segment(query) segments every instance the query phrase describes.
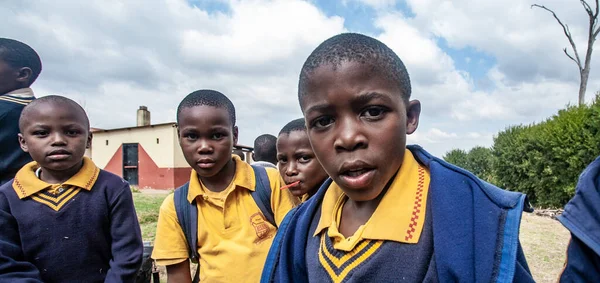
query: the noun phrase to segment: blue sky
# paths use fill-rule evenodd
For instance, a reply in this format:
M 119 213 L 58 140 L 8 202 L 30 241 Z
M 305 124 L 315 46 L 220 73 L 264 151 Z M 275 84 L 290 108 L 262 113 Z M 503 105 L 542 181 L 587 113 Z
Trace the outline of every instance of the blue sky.
M 419 129 L 407 139 L 411 143 L 419 143 L 439 157 L 452 148 L 468 149 L 477 145 L 490 146 L 496 133 L 511 125 L 541 121 L 577 99 L 578 79 L 576 66 L 561 51 L 568 43 L 552 16 L 543 10 L 529 8 L 532 3 L 519 0 L 492 1 L 386 0 L 346 0 L 342 1 L 308 0 L 169 0 L 143 1 L 91 0 L 87 1 L 65 0 L 57 2 L 9 1 L 0 12 L 0 34 L 26 42 L 35 48 L 42 57 L 44 70 L 33 88 L 38 95 L 58 94 L 70 97 L 84 106 L 94 127 L 110 129 L 135 125 L 135 110 L 141 105 L 149 106 L 154 124 L 174 121 L 176 104 L 187 94 L 200 88 L 211 88 L 226 93 L 238 108 L 240 143 L 250 145 L 255 137 L 264 133 L 277 133 L 286 122 L 301 116 L 296 96 L 298 73 L 307 55 L 322 41 L 341 32 L 360 32 L 377 38 L 394 50 L 407 65 L 413 88 L 413 98 L 421 100 L 423 107 Z M 586 26 L 585 13 L 579 5 L 560 0 L 540 0 L 539 3 L 554 9 L 569 26 L 581 51 L 584 47 Z M 595 73 L 600 67 L 595 56 L 592 61 L 592 73 L 588 87 L 588 102 L 600 85 Z

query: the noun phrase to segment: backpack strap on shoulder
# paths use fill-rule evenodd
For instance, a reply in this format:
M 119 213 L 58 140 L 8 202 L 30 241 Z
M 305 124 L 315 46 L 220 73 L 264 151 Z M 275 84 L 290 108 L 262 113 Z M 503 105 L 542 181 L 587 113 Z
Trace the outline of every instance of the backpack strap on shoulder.
M 254 192 L 251 192 L 252 197 L 262 213 L 268 222 L 277 227 L 274 217 L 273 211 L 271 207 L 271 191 L 270 182 L 265 168 L 260 166 L 252 165 L 253 170 L 255 175 L 255 179 L 256 183 Z
M 175 208 L 178 220 L 184 234 L 188 245 L 188 251 L 191 261 L 197 264 L 199 257 L 197 250 L 197 234 L 198 212 L 195 200 L 190 203 L 187 198 L 189 189 L 189 182 L 174 190 L 174 200 Z

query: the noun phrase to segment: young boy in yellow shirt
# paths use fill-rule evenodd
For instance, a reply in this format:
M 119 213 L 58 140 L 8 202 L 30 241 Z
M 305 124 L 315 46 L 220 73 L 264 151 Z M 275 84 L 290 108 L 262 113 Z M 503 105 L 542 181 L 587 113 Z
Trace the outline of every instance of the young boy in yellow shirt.
M 308 137 L 304 117 L 291 121 L 283 127 L 278 136 L 276 145 L 277 151 L 278 169 L 285 182 L 287 187 L 293 195 L 299 198 L 304 202 L 314 195 L 328 176 L 316 157 L 314 153 Z
M 279 223 L 296 202 L 288 191 L 279 189 L 282 185 L 282 181 L 277 170 L 271 168 L 259 169 L 251 166 L 232 153 L 233 146 L 237 143 L 238 135 L 234 105 L 224 94 L 213 90 L 200 90 L 187 95 L 177 108 L 177 117 L 179 142 L 186 160 L 193 169 L 189 183 L 176 190 L 175 195 L 169 195 L 161 205 L 157 227 L 156 239 L 152 256 L 158 264 L 167 266 L 168 282 L 192 282 L 188 257 L 197 251 L 199 266 L 199 273 L 195 279 L 204 282 L 250 282 L 259 280 L 265 259 Z M 268 213 L 262 211 L 254 197 L 258 187 L 256 175 L 264 169 L 268 178 L 266 190 L 270 190 L 267 210 L 272 210 L 274 223 L 270 223 Z M 197 210 L 196 223 L 180 219 L 176 206 L 182 204 L 176 201 L 177 194 L 187 187 L 187 192 L 183 198 Z M 192 232 L 196 227 L 197 242 L 192 244 L 196 250 L 188 250 L 189 238 L 183 226 L 192 224 Z

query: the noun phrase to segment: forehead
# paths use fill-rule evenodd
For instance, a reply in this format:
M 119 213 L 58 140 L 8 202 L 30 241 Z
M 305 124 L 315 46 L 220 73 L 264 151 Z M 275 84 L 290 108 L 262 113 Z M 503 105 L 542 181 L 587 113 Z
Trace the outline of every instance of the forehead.
M 52 123 L 73 124 L 78 124 L 85 128 L 87 125 L 87 119 L 85 113 L 80 109 L 70 103 L 65 103 L 49 101 L 41 103 L 35 105 L 24 113 L 22 124 L 25 126 L 37 124 L 48 124 Z
M 277 142 L 277 146 L 278 150 L 281 149 L 290 150 L 311 148 L 309 138 L 305 130 L 299 131 L 301 130 L 295 130 L 297 131 L 292 131 L 288 134 L 283 134 L 278 137 Z
M 179 122 L 180 126 L 191 125 L 198 125 L 199 122 L 204 124 L 205 122 L 209 124 L 217 125 L 221 125 L 232 126 L 228 110 L 222 107 L 217 107 L 205 105 L 196 105 L 198 106 L 186 107 L 180 110 L 179 117 Z
M 345 61 L 337 65 L 329 64 L 321 65 L 313 70 L 306 78 L 304 83 L 305 91 L 300 100 L 301 107 L 304 111 L 307 105 L 319 102 L 330 101 L 336 101 L 340 98 L 342 93 L 360 94 L 373 92 L 402 98 L 402 92 L 398 83 L 391 79 L 388 73 L 386 75 L 383 69 L 371 64 L 349 61 Z

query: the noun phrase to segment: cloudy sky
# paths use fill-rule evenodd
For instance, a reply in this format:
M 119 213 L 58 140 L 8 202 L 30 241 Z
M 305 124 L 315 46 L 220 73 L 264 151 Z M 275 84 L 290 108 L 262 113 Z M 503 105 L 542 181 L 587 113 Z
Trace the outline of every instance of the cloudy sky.
M 392 48 L 403 60 L 409 71 L 413 85 L 413 97 L 420 100 L 423 106 L 419 130 L 409 138 L 409 142 L 420 144 L 433 153 L 440 156 L 452 148 L 468 149 L 476 145 L 491 146 L 495 133 L 510 125 L 540 121 L 569 104 L 576 104 L 579 80 L 577 66 L 561 52 L 569 44 L 551 14 L 539 9 L 530 9 L 531 4 L 538 3 L 554 9 L 569 26 L 581 51 L 585 49 L 587 15 L 577 0 L 552 0 L 522 1 L 413 0 L 277 1 L 255 0 L 242 1 L 210 0 L 57 0 L 0 0 L 0 37 L 9 37 L 28 43 L 40 54 L 45 68 L 33 88 L 38 96 L 57 94 L 72 98 L 84 106 L 94 127 L 107 129 L 135 125 L 135 112 L 140 105 L 148 106 L 154 123 L 174 122 L 176 106 L 185 95 L 197 89 L 209 88 L 224 92 L 236 104 L 241 143 L 251 145 L 255 137 L 263 133 L 277 134 L 284 123 L 301 116 L 296 94 L 298 74 L 305 59 L 315 47 L 325 39 L 342 32 L 359 32 L 376 37 Z M 600 85 L 598 60 L 592 60 L 592 69 L 587 96 L 589 102 Z

